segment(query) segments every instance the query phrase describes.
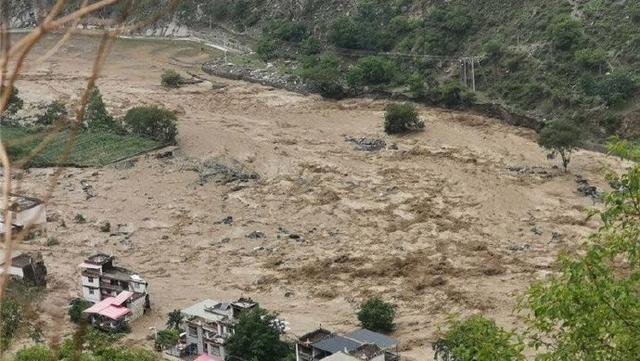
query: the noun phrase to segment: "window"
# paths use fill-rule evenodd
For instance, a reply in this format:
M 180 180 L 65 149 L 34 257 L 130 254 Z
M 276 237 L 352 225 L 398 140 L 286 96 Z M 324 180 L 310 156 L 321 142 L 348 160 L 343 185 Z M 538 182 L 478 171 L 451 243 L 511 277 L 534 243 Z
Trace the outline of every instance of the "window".
M 196 327 L 190 326 L 188 328 L 188 332 L 189 336 L 196 337 L 198 336 L 198 332 Z
M 88 281 L 89 283 L 93 283 L 94 282 L 94 278 L 92 277 L 88 277 Z
M 94 295 L 94 290 L 90 288 L 89 290 L 89 294 L 92 295 Z

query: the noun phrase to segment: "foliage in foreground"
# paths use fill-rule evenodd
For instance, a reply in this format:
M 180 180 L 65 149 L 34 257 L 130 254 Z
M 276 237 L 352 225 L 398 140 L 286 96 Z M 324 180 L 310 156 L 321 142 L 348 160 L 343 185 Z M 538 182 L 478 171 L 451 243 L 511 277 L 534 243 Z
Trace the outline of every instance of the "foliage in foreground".
M 77 298 L 73 300 L 72 299 L 68 312 L 71 321 L 75 323 L 79 323 L 82 319 L 82 312 L 88 308 L 92 305 L 92 303 L 83 299 Z
M 176 123 L 177 121 L 176 115 L 172 112 L 166 109 L 155 106 L 140 106 L 132 108 L 128 111 L 124 118 L 124 123 L 132 134 L 164 143 L 176 143 L 177 129 Z
M 496 325 L 494 321 L 478 315 L 461 320 L 452 318 L 448 323 L 448 330 L 433 346 L 436 361 L 493 361 L 497 360 L 512 361 L 526 360 L 523 355 L 524 344 L 511 333 Z
M 396 134 L 410 131 L 423 129 L 425 126 L 424 122 L 419 117 L 415 105 L 408 103 L 402 104 L 392 104 L 388 106 L 385 115 L 384 128 L 386 133 L 391 134 Z
M 396 313 L 394 305 L 388 303 L 377 297 L 373 297 L 362 304 L 360 309 L 357 314 L 358 319 L 361 323 L 362 327 L 376 332 L 389 333 L 393 331 L 395 327 L 394 321 Z
M 274 361 L 281 361 L 287 358 L 290 352 L 288 345 L 280 340 L 280 331 L 274 325 L 275 316 L 260 308 L 246 312 L 240 316 L 238 323 L 235 327 L 235 333 L 229 340 L 226 347 L 227 352 L 231 355 L 247 360 Z
M 101 94 L 98 88 L 96 86 L 90 91 L 83 120 L 85 124 L 90 131 L 116 131 L 120 129 L 114 119 L 107 110 Z

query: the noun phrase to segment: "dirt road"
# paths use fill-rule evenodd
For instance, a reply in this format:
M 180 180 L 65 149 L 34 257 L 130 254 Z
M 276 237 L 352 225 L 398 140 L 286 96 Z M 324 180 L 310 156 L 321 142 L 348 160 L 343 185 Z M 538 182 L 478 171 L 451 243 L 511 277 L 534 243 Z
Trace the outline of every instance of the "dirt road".
M 174 90 L 162 89 L 159 79 L 163 68 L 197 71 L 209 55 L 187 44 L 120 40 L 113 52 L 98 84 L 110 109 L 118 116 L 137 104 L 159 104 L 179 113 L 179 153 L 172 159 L 145 157 L 125 166 L 100 169 L 67 169 L 59 180 L 47 212 L 58 219 L 49 223 L 48 236 L 58 238 L 60 245 L 48 247 L 44 238 L 31 241 L 20 247 L 43 252 L 51 274 L 49 298 L 55 305 L 44 309 L 51 324 L 64 312 L 63 305 L 80 292 L 77 264 L 96 250 L 115 254 L 118 263 L 139 271 L 151 284 L 153 313 L 134 324 L 131 342 L 143 340 L 152 326 L 163 327 L 166 313 L 205 298 L 226 300 L 243 295 L 253 297 L 267 308 L 278 312 L 290 322 L 292 336 L 319 326 L 342 332 L 358 326 L 355 315 L 359 302 L 376 294 L 398 305 L 397 333 L 408 359 L 431 360 L 436 329 L 449 313 L 483 312 L 510 328 L 518 322 L 512 312 L 515 300 L 532 280 L 551 274 L 557 252 L 576 249 L 584 236 L 598 226 L 596 221 L 585 222 L 584 212 L 594 201 L 577 193 L 576 175 L 582 175 L 593 184 L 606 189 L 602 171 L 623 166 L 617 161 L 592 152 L 578 152 L 568 174 L 561 173 L 534 142 L 534 133 L 478 116 L 427 108 L 419 110 L 427 125 L 423 133 L 389 138 L 382 131 L 384 102 L 367 100 L 325 101 L 251 84 L 212 78 L 224 88 L 205 83 Z M 77 100 L 91 68 L 96 40 L 82 37 L 72 41 L 44 65 L 29 68 L 18 85 L 26 101 Z M 207 177 L 216 161 L 260 177 L 246 183 L 221 184 L 222 176 Z M 376 152 L 357 151 L 344 137 L 374 137 L 398 146 Z M 42 196 L 53 170 L 31 170 L 24 178 L 25 189 Z M 100 232 L 100 223 L 133 225 L 133 234 L 114 236 Z M 83 179 L 95 188 L 96 197 L 88 199 L 80 184 Z M 79 225 L 73 219 L 80 212 L 90 221 Z M 232 226 L 220 221 L 231 215 Z M 60 330 L 52 326 L 49 335 Z

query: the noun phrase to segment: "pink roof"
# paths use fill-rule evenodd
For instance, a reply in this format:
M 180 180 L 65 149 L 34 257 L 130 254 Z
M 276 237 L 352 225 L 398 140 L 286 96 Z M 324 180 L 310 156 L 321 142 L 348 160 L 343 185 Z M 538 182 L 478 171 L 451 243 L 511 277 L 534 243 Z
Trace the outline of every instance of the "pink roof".
M 225 361 L 222 359 L 224 358 L 211 356 L 207 354 L 202 354 L 197 358 L 193 361 Z
M 127 291 L 123 291 L 116 297 L 109 297 L 95 304 L 84 311 L 84 313 L 94 314 L 98 314 L 102 316 L 117 320 L 131 312 L 128 308 L 122 306 L 122 304 L 131 297 L 134 293 Z

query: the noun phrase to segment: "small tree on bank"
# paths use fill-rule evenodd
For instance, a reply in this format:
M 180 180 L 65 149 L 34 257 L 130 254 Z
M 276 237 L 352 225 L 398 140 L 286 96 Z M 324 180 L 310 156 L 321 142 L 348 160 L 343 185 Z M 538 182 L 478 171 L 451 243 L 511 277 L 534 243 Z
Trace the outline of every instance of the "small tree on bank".
M 161 83 L 164 87 L 171 88 L 179 88 L 182 83 L 182 77 L 176 71 L 172 69 L 167 69 L 169 70 L 165 70 L 161 76 Z
M 571 159 L 571 153 L 583 145 L 584 141 L 582 132 L 578 126 L 571 122 L 567 121 L 554 121 L 544 127 L 538 136 L 538 144 L 545 149 L 551 152 L 552 155 L 560 155 L 563 167 L 566 173 Z
M 176 143 L 177 129 L 176 123 L 177 121 L 176 115 L 172 112 L 166 109 L 155 106 L 140 106 L 132 108 L 128 111 L 124 118 L 125 125 L 130 130 L 132 134 L 151 139 L 165 143 Z
M 415 106 L 408 103 L 402 104 L 392 104 L 388 106 L 385 115 L 384 129 L 387 134 L 396 134 L 410 131 L 423 129 L 425 126 L 424 122 L 420 120 Z
M 168 313 L 167 323 L 166 324 L 168 328 L 177 329 L 175 330 L 180 329 L 180 326 L 183 320 L 183 315 L 181 311 L 176 309 Z
M 96 86 L 90 91 L 83 120 L 89 130 L 114 131 L 118 129 L 118 127 L 114 119 L 107 110 L 101 94 L 98 88 Z
M 394 321 L 396 313 L 395 308 L 392 304 L 384 302 L 383 300 L 377 297 L 374 297 L 362 304 L 360 310 L 357 314 L 358 319 L 363 327 L 372 331 L 386 333 L 392 332 L 395 328 Z

